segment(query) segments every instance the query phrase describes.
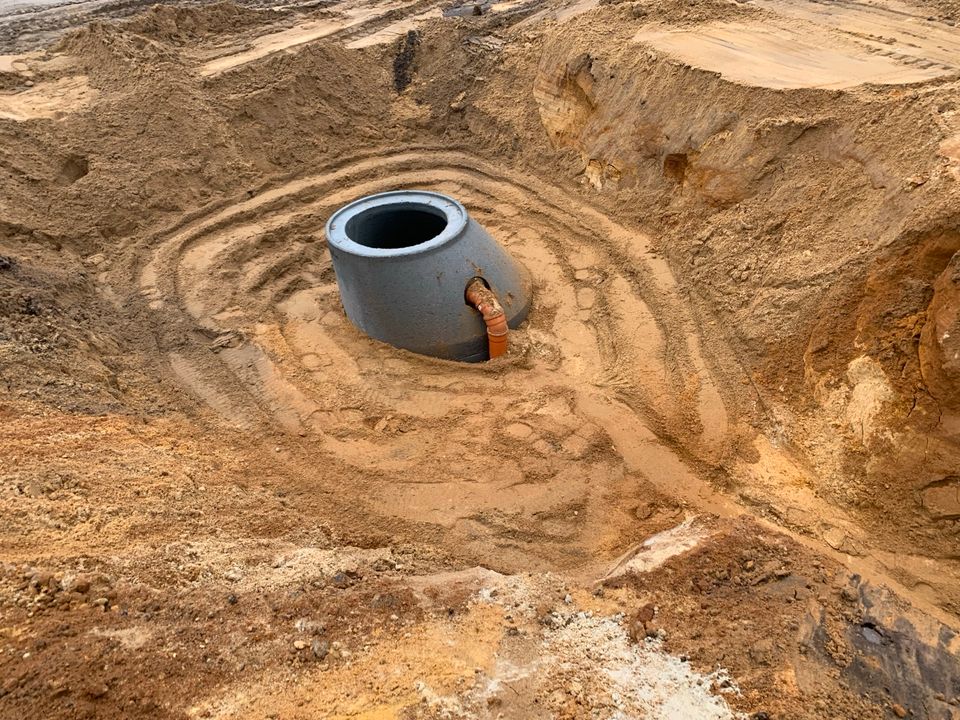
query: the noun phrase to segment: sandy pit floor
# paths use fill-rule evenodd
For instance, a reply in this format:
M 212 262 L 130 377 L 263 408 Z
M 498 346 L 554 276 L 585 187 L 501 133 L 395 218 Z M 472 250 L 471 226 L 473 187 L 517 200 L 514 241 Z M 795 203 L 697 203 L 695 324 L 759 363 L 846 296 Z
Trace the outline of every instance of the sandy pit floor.
M 346 0 L 335 4 L 0 3 L 0 433 L 0 718 L 960 718 L 960 368 L 960 151 L 960 50 L 957 7 L 855 2 L 508 2 L 450 14 L 450 3 Z M 333 211 L 361 195 L 413 187 L 453 195 L 534 277 L 534 305 L 503 359 L 471 366 L 417 355 L 366 338 L 344 316 L 323 228 Z

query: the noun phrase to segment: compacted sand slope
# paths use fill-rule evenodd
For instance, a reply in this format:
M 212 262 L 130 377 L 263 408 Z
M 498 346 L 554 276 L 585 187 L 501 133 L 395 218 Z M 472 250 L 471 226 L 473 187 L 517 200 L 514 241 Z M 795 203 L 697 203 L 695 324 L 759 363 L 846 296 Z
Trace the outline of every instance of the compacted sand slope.
M 958 545 L 960 434 L 957 42 L 950 5 L 744 2 L 498 3 L 478 15 L 443 16 L 441 3 L 347 2 L 308 7 L 77 5 L 3 11 L 0 104 L 0 717 L 859 718 L 960 716 Z M 364 193 L 416 187 L 452 194 L 534 275 L 535 303 L 504 359 L 473 367 L 414 355 L 365 338 L 344 317 L 322 228 L 331 211 Z

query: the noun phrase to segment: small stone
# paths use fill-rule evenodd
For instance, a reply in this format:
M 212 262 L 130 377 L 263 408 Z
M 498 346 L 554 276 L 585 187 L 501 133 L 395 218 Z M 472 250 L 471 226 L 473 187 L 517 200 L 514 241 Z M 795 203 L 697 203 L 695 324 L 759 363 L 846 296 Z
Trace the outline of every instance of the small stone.
M 397 566 L 396 562 L 389 558 L 379 558 L 371 566 L 375 572 L 384 572 L 395 569 Z
M 861 626 L 861 633 L 866 640 L 871 643 L 877 645 L 881 645 L 883 642 L 883 635 L 875 628 L 867 625 Z
M 556 630 L 560 629 L 566 626 L 573 618 L 572 616 L 565 618 L 557 612 L 549 612 L 541 617 L 540 620 L 541 624 L 549 628 Z
M 227 597 L 227 601 L 230 605 L 234 605 L 238 602 L 238 598 L 236 595 L 232 594 Z
M 318 660 L 322 660 L 326 658 L 330 650 L 330 645 L 328 641 L 316 638 L 311 642 L 311 649 L 313 654 Z
M 242 579 L 242 573 L 239 568 L 232 568 L 224 573 L 224 578 L 231 582 L 236 582 Z
M 465 100 L 466 94 L 465 92 L 460 92 L 453 102 L 450 103 L 450 109 L 456 111 L 462 111 L 466 106 Z
M 659 629 L 655 621 L 655 607 L 651 602 L 642 607 L 630 618 L 627 628 L 627 632 L 630 639 L 636 642 L 648 637 L 657 637 Z
M 845 587 L 841 590 L 840 594 L 843 600 L 852 603 L 857 601 L 858 597 L 857 593 L 850 588 Z
M 105 597 L 100 597 L 95 599 L 94 599 L 92 603 L 94 606 L 101 607 L 105 609 L 109 606 L 109 599 Z
M 895 703 L 890 706 L 891 711 L 899 718 L 904 718 L 908 716 L 908 711 L 902 706 Z
M 351 582 L 349 576 L 344 572 L 340 571 L 335 574 L 331 580 L 331 584 L 336 588 L 340 589 L 344 589 L 350 586 Z
M 321 622 L 304 619 L 296 623 L 296 627 L 298 631 L 314 636 L 321 636 L 326 630 L 325 625 Z
M 301 640 L 297 640 L 295 641 L 294 641 L 293 645 L 296 650 L 302 650 L 306 648 L 307 644 L 305 641 Z
M 396 596 L 390 593 L 378 593 L 373 599 L 370 604 L 372 608 L 378 609 L 389 608 L 395 608 L 398 604 L 398 600 Z
M 31 585 L 38 590 L 48 585 L 51 578 L 52 578 L 52 574 L 44 572 L 36 572 L 31 578 Z
M 100 684 L 95 684 L 90 686 L 86 689 L 86 693 L 90 698 L 97 699 L 106 695 L 109 691 L 108 685 Z

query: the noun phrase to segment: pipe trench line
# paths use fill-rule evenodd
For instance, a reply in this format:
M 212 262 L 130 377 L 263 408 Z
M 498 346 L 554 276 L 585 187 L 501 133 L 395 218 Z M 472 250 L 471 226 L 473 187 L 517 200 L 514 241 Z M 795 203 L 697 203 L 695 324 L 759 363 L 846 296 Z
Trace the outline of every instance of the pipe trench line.
M 467 282 L 465 296 L 467 303 L 480 312 L 486 325 L 487 330 L 489 354 L 490 360 L 504 355 L 507 349 L 509 328 L 507 322 L 505 311 L 494 293 L 482 278 L 476 277 Z

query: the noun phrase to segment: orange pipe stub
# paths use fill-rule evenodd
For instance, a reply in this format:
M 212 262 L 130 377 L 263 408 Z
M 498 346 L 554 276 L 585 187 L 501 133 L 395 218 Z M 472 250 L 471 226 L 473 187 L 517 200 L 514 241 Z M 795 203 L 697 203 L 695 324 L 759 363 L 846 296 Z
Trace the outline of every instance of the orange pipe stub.
M 468 303 L 480 312 L 487 327 L 489 354 L 490 360 L 503 355 L 507 352 L 509 328 L 507 324 L 505 313 L 496 296 L 481 278 L 473 278 L 466 286 L 465 297 Z

